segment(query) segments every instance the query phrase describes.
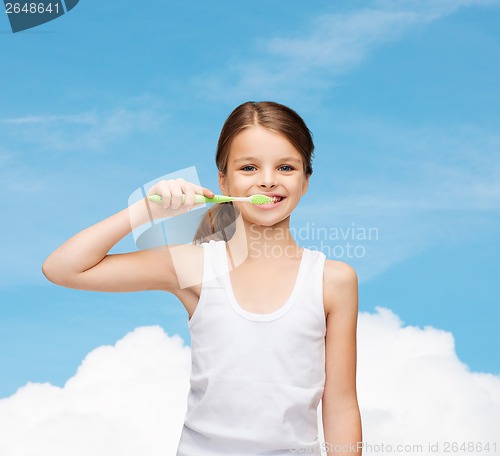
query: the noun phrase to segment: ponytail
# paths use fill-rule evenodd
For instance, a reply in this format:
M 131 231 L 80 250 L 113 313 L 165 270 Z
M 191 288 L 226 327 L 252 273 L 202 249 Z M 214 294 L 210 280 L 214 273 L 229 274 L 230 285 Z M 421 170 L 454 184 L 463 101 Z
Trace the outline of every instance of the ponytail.
M 199 244 L 213 240 L 223 240 L 227 242 L 233 235 L 236 229 L 235 224 L 237 216 L 237 210 L 231 201 L 227 203 L 219 203 L 212 206 L 203 216 L 193 239 L 193 244 Z

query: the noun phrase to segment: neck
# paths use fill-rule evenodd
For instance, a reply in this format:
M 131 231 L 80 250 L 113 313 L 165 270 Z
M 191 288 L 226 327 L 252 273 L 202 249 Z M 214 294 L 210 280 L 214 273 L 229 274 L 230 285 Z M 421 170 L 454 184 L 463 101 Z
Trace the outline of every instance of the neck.
M 294 240 L 290 232 L 289 227 L 290 216 L 273 226 L 264 226 L 252 223 L 244 220 L 240 213 L 236 219 L 235 226 L 235 233 L 227 243 L 235 264 L 239 264 L 244 261 L 263 260 L 269 261 L 276 260 L 282 260 L 283 258 L 296 259 L 300 258 L 301 254 L 301 249 Z

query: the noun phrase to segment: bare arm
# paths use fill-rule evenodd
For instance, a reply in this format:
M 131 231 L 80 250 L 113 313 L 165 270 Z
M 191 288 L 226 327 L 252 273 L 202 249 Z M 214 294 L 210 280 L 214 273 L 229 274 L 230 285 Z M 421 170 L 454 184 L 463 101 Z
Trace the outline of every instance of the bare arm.
M 118 292 L 148 290 L 156 289 L 170 291 L 178 289 L 179 285 L 171 254 L 171 246 L 167 246 L 121 254 L 108 254 L 110 249 L 133 229 L 156 218 L 179 214 L 185 212 L 191 207 L 194 200 L 194 192 L 208 196 L 214 195 L 210 190 L 188 183 L 176 181 L 173 186 L 171 181 L 161 181 L 166 183 L 151 191 L 165 196 L 176 195 L 172 200 L 165 198 L 163 207 L 153 203 L 149 204 L 145 198 L 115 214 L 79 232 L 50 254 L 42 266 L 42 271 L 49 281 L 62 286 L 79 289 Z M 186 204 L 182 205 L 180 198 L 181 193 L 186 194 Z M 186 246 L 187 260 L 190 252 L 194 246 Z
M 327 320 L 326 351 L 326 375 L 325 388 L 322 400 L 322 414 L 326 449 L 328 454 L 343 455 L 361 454 L 362 431 L 361 420 L 356 391 L 356 333 L 358 309 L 358 290 L 357 275 L 353 268 L 343 262 L 331 262 L 325 273 L 325 300 L 329 310 Z

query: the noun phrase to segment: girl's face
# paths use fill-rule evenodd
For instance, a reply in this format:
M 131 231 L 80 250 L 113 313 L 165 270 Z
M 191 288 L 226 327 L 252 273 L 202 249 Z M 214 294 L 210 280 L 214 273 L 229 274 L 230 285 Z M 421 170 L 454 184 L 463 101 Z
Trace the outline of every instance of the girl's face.
M 284 199 L 278 203 L 272 203 L 265 205 L 258 205 L 234 202 L 246 220 L 259 225 L 271 226 L 287 218 L 297 205 L 300 199 L 307 192 L 309 176 L 305 175 L 302 156 L 294 146 L 283 136 L 259 126 L 253 126 L 247 128 L 233 138 L 230 147 L 226 175 L 219 172 L 219 184 L 222 191 L 225 195 L 246 197 L 255 194 L 279 195 Z

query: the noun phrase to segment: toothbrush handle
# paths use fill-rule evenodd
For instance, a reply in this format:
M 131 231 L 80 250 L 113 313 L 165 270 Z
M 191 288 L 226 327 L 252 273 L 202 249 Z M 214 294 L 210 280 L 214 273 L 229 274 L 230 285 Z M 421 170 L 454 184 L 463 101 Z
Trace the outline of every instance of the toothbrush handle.
M 216 195 L 212 198 L 207 197 L 203 195 L 195 194 L 195 204 L 201 204 L 209 202 L 212 203 L 219 203 L 228 202 L 232 201 L 232 198 L 224 195 Z M 160 195 L 155 194 L 148 197 L 149 201 L 157 203 L 161 203 L 162 199 Z M 185 195 L 182 195 L 182 202 L 185 203 Z

